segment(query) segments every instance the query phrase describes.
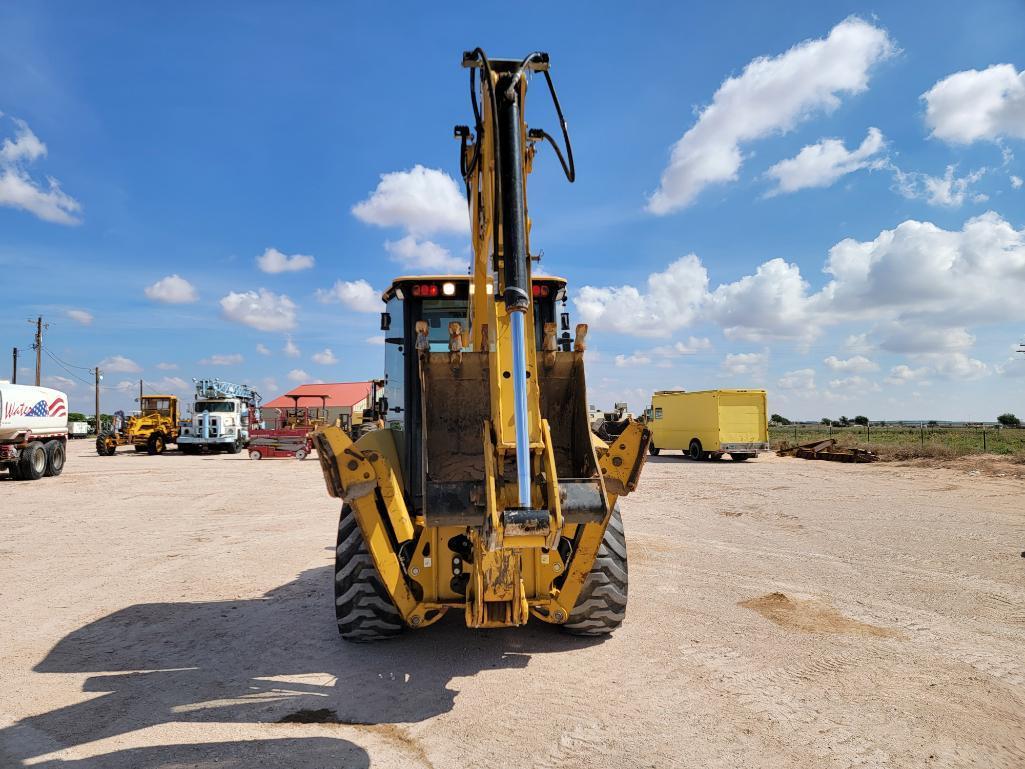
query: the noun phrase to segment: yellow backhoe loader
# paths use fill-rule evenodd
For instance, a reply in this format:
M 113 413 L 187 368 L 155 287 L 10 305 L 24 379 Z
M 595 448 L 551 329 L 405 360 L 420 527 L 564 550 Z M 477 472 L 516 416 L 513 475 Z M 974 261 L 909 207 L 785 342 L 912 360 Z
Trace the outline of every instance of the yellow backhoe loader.
M 636 487 L 651 436 L 644 425 L 631 421 L 611 445 L 600 441 L 589 428 L 584 372 L 586 325 L 578 325 L 572 338 L 564 279 L 532 276 L 525 188 L 539 142 L 551 142 L 570 182 L 576 177 L 566 125 L 551 78 L 547 53 L 533 53 L 521 60 L 491 60 L 479 48 L 462 56 L 469 75 L 475 127 L 457 126 L 454 134 L 461 142 L 460 163 L 468 198 L 473 254 L 472 275 L 397 278 L 384 294 L 386 387 L 375 408 L 385 425 L 352 441 L 341 428 L 325 428 L 314 435 L 329 494 L 343 500 L 337 543 L 335 589 L 338 629 L 347 641 L 371 641 L 435 623 L 448 609 L 461 610 L 469 628 L 521 626 L 532 617 L 580 634 L 608 634 L 624 620 L 627 597 L 627 552 L 617 499 Z M 528 129 L 522 115 L 530 74 L 544 76 L 561 126 L 566 155 L 544 130 Z

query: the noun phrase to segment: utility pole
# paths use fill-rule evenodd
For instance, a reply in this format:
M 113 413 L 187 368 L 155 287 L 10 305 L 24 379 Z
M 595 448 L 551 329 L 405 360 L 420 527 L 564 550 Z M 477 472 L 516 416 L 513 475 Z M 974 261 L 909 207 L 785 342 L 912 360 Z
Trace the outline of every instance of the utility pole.
M 41 363 L 42 341 L 42 331 L 43 325 L 41 315 L 36 320 L 36 328 L 34 348 L 36 352 L 35 385 L 38 387 L 41 383 Z
M 11 380 L 12 384 L 17 384 L 18 355 L 18 348 L 13 346 L 12 351 L 12 356 L 13 360 L 12 369 L 12 378 Z
M 140 378 L 139 383 L 139 410 L 140 416 L 142 413 L 141 408 L 142 410 L 143 386 L 143 379 Z
M 100 412 L 100 382 L 102 378 L 99 368 L 97 366 L 94 370 L 95 380 L 95 432 L 98 437 L 101 431 Z

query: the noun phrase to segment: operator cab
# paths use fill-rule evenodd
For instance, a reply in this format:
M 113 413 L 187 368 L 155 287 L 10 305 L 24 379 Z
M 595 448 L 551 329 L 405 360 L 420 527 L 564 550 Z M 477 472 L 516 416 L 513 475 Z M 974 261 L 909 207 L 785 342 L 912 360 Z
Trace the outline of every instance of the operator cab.
M 414 483 L 417 472 L 411 465 L 418 456 L 411 445 L 420 440 L 420 413 L 419 360 L 415 347 L 417 321 L 427 321 L 430 352 L 449 352 L 449 323 L 455 321 L 463 326 L 465 340 L 473 346 L 477 339 L 469 320 L 470 299 L 473 286 L 470 276 L 440 275 L 397 277 L 381 297 L 387 306 L 380 321 L 385 343 L 385 384 L 376 407 L 389 429 L 404 431 L 407 438 L 404 467 L 408 471 L 413 469 Z M 544 323 L 556 323 L 558 348 L 563 351 L 571 350 L 570 319 L 566 309 L 567 291 L 565 278 L 544 276 L 532 278 L 535 349 L 541 351 Z
M 139 415 L 143 417 L 151 415 L 156 415 L 167 418 L 173 421 L 177 421 L 177 397 L 172 395 L 144 395 L 139 400 L 140 404 Z

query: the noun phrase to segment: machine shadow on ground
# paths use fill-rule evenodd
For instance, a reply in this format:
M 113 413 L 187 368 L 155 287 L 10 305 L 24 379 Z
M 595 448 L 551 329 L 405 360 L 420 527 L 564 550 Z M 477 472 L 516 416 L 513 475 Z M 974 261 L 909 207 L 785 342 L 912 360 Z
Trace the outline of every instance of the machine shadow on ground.
M 349 645 L 338 638 L 333 617 L 332 567 L 305 570 L 297 579 L 251 600 L 135 604 L 79 628 L 61 640 L 33 670 L 42 675 L 95 673 L 82 687 L 93 698 L 27 718 L 0 732 L 0 744 L 23 760 L 52 751 L 55 747 L 38 748 L 39 734 L 65 748 L 169 722 L 232 723 L 270 723 L 308 720 L 363 725 L 424 720 L 451 710 L 457 691 L 450 682 L 493 668 L 525 668 L 532 654 L 569 651 L 600 643 L 600 639 L 576 638 L 538 621 L 519 629 L 476 631 L 467 629 L 459 612 L 451 611 L 434 626 L 379 644 Z M 124 765 L 148 769 L 184 762 L 196 746 L 165 746 L 153 763 L 144 763 L 145 752 L 134 751 L 136 761 Z M 66 766 L 119 766 L 114 763 L 70 762 Z

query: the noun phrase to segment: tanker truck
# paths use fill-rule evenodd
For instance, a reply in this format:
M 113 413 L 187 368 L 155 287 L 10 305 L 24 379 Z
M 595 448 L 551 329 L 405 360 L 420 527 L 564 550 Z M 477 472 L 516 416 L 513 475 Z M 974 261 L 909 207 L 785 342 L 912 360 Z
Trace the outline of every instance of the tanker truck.
M 59 476 L 65 464 L 68 431 L 68 404 L 66 394 L 50 388 L 13 384 L 3 379 L 0 383 L 0 469 L 6 468 L 14 480 L 36 480 L 44 476 Z

